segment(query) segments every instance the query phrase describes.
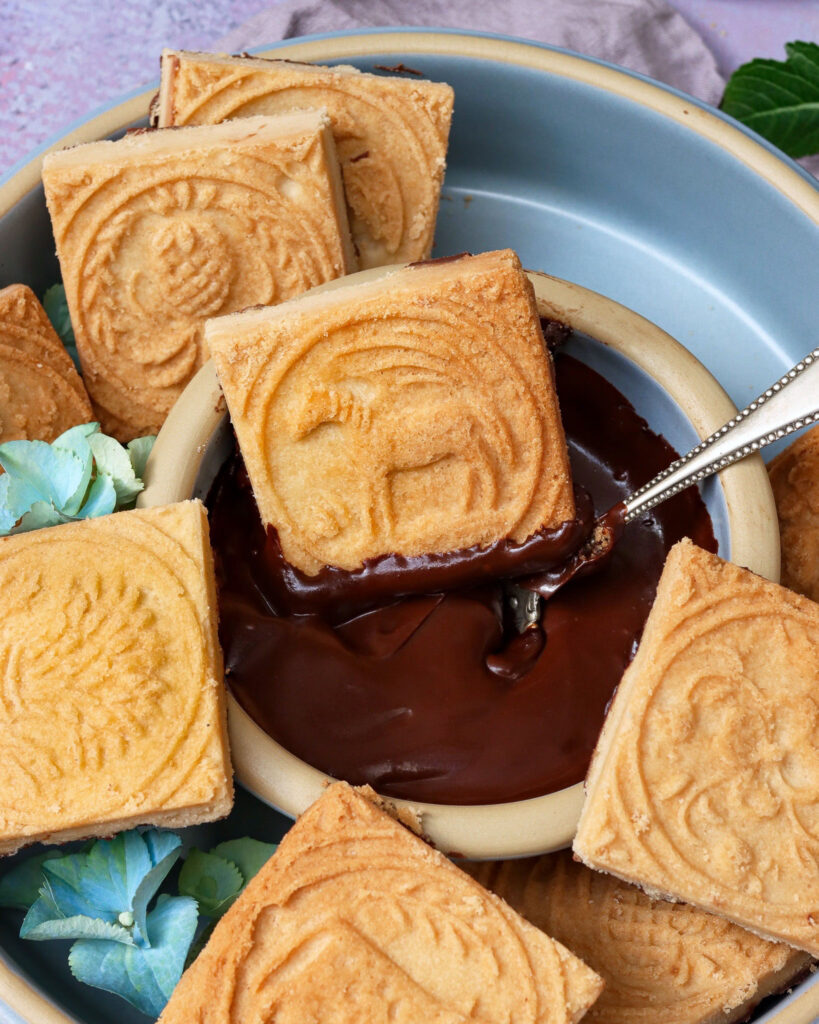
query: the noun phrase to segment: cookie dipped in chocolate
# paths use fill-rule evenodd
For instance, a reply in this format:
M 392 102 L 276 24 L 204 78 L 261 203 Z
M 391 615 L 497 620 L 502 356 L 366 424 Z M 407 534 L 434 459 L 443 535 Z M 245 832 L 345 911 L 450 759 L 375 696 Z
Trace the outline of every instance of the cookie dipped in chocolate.
M 541 528 L 520 544 L 506 538 L 484 546 L 477 545 L 449 552 L 410 556 L 388 554 L 366 559 L 360 569 L 347 570 L 325 565 L 313 576 L 301 572 L 284 558 L 275 528 L 269 526 L 263 552 L 266 569 L 264 587 L 279 614 L 317 614 L 329 622 L 339 622 L 373 608 L 413 594 L 444 592 L 535 574 L 561 575 L 593 528 L 593 509 L 587 494 L 582 492 L 576 496 L 577 516 L 553 529 Z
M 682 536 L 691 536 L 701 547 L 716 550 L 710 519 L 696 489 L 687 490 L 627 527 L 607 562 L 593 575 L 572 581 L 546 602 L 542 622 L 546 643 L 530 670 L 514 681 L 490 670 L 486 660 L 506 649 L 511 635 L 503 619 L 503 587 L 492 582 L 475 589 L 409 597 L 332 625 L 317 615 L 279 615 L 264 554 L 267 541 L 249 486 L 242 486 L 240 462 L 224 469 L 211 495 L 211 529 L 220 584 L 220 632 L 231 690 L 250 715 L 285 748 L 326 773 L 357 784 L 369 783 L 384 795 L 441 803 L 491 803 L 533 797 L 578 782 L 584 777 L 611 695 L 636 648 L 668 549 Z M 678 456 L 669 444 L 651 431 L 620 392 L 576 359 L 558 352 L 555 361 L 557 385 L 576 484 L 591 493 L 598 513 L 611 508 Z

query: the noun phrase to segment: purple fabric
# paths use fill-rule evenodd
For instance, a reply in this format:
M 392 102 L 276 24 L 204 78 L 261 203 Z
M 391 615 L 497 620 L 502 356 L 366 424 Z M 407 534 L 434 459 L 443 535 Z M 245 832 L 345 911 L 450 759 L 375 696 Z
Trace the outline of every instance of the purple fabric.
M 712 103 L 719 101 L 722 85 L 717 70 L 727 75 L 740 63 L 754 56 L 783 57 L 785 40 L 819 38 L 819 2 L 815 0 L 617 0 L 515 0 L 493 5 L 471 0 L 277 0 L 110 0 L 102 5 L 98 0 L 0 0 L 5 30 L 0 41 L 0 175 L 33 147 L 124 91 L 155 79 L 160 48 L 241 50 L 307 32 L 391 25 L 466 28 L 504 33 L 560 45 L 641 71 Z
M 522 37 L 561 46 L 641 72 L 713 104 L 719 103 L 724 84 L 712 54 L 696 31 L 664 0 L 518 0 L 514 3 L 490 4 L 480 0 L 345 0 L 283 0 L 256 15 L 218 42 L 219 48 L 236 53 L 270 41 L 302 35 L 368 27 L 398 25 L 472 29 Z
M 640 72 L 717 106 L 725 86 L 714 55 L 698 33 L 667 0 L 525 0 L 493 5 L 481 0 L 288 0 L 280 0 L 219 40 L 214 48 L 237 53 L 266 42 L 333 31 L 392 26 L 468 29 L 504 34 L 560 46 Z M 798 161 L 810 172 L 819 176 L 819 155 Z

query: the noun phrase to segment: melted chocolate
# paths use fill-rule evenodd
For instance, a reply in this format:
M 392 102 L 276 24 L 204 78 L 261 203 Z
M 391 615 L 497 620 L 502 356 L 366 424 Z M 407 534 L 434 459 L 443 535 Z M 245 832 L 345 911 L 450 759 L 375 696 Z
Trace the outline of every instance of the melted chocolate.
M 582 780 L 612 693 L 637 646 L 668 548 L 686 534 L 708 550 L 717 550 L 709 518 L 698 492 L 692 487 L 628 526 L 594 574 L 565 583 L 559 569 L 526 584 L 550 594 L 540 625 L 517 637 L 504 617 L 502 585 L 493 581 L 468 590 L 408 597 L 358 615 L 281 614 L 281 583 L 271 585 L 270 541 L 263 529 L 239 459 L 226 465 L 211 494 L 211 529 L 220 587 L 220 631 L 231 689 L 250 715 L 285 747 L 314 766 L 357 784 L 370 783 L 382 794 L 443 803 L 491 803 L 537 796 Z M 626 399 L 599 375 L 568 355 L 555 356 L 556 380 L 576 485 L 592 494 L 598 512 L 611 508 L 678 456 L 665 440 L 651 432 Z M 607 528 L 618 530 L 616 511 Z
M 402 63 L 398 63 L 398 64 L 391 66 L 380 64 L 373 65 L 375 69 L 389 72 L 410 74 L 416 76 L 423 77 L 423 72 L 421 71 L 407 66 Z
M 588 536 L 593 526 L 593 506 L 587 494 L 581 490 L 576 496 L 578 517 L 552 529 L 541 529 L 519 544 L 507 538 L 484 547 L 478 546 L 448 552 L 411 556 L 388 554 L 364 560 L 361 569 L 347 570 L 327 565 L 311 576 L 301 572 L 284 558 L 275 529 L 269 528 L 263 556 L 267 569 L 265 588 L 277 611 L 284 614 L 318 614 L 337 622 L 396 599 L 414 594 L 462 589 L 483 583 L 549 572 L 549 578 L 562 573 L 574 562 L 575 554 Z
M 464 258 L 474 255 L 466 250 L 461 252 L 447 256 L 433 257 L 415 261 L 407 264 L 406 268 L 426 267 L 431 265 L 451 263 L 459 261 Z
M 616 545 L 625 530 L 626 506 L 624 502 L 618 502 L 594 522 L 591 530 L 583 543 L 579 546 L 561 563 L 545 565 L 529 578 L 517 579 L 519 585 L 538 594 L 545 599 L 550 599 L 567 583 L 599 571 L 612 557 Z

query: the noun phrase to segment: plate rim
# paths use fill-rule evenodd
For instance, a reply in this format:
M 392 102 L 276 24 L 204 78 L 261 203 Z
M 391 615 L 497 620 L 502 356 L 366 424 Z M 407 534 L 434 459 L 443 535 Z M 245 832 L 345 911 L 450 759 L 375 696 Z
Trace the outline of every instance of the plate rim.
M 285 50 L 292 59 L 315 61 L 370 56 L 399 49 L 406 53 L 472 58 L 552 73 L 609 92 L 669 118 L 713 143 L 767 182 L 819 226 L 819 184 L 794 162 L 750 130 L 723 113 L 682 92 L 615 65 L 550 46 L 506 36 L 456 30 L 376 28 L 323 34 L 282 41 L 256 54 L 278 56 Z M 42 146 L 0 178 L 0 218 L 40 184 L 42 161 L 47 152 L 110 135 L 145 116 L 147 105 L 157 88 L 153 86 L 116 100 Z M 26 980 L 25 972 L 11 969 L 4 950 L 0 956 L 0 991 L 7 1006 L 31 1024 L 81 1024 L 76 1018 L 57 1007 L 36 982 Z M 819 985 L 813 985 L 789 1005 L 766 1020 L 791 1024 L 811 1024 L 819 1010 Z
M 715 144 L 759 175 L 819 226 L 819 181 L 762 137 L 723 112 L 679 90 L 609 62 L 545 44 L 497 34 L 441 29 L 376 28 L 320 34 L 282 41 L 253 51 L 255 56 L 278 56 L 285 50 L 294 60 L 318 61 L 377 55 L 398 48 L 407 53 L 470 58 L 508 64 L 558 75 L 612 93 L 665 116 Z M 49 141 L 0 178 L 0 217 L 40 183 L 43 156 L 54 150 L 105 137 L 144 117 L 149 103 L 158 88 L 154 86 L 126 94 Z

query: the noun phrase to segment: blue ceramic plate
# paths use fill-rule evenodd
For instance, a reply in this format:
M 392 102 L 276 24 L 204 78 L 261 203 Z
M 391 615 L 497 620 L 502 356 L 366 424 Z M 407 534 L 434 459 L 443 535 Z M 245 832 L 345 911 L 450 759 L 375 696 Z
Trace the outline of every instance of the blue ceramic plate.
M 714 374 L 741 407 L 815 345 L 819 283 L 819 188 L 810 176 L 734 122 L 688 97 L 612 67 L 552 49 L 499 38 L 452 33 L 382 32 L 314 37 L 277 51 L 295 59 L 354 63 L 363 70 L 402 63 L 455 86 L 456 104 L 448 167 L 437 235 L 436 254 L 512 246 L 525 266 L 576 282 L 633 308 L 685 344 Z M 37 1022 L 143 1022 L 147 1019 L 118 999 L 72 982 L 66 966 L 67 944 L 22 942 L 18 939 L 19 917 L 4 911 L 0 913 L 0 965 L 0 994 Z M 22 279 L 39 291 L 58 278 L 36 157 L 0 184 L 0 286 Z M 241 792 L 234 812 L 226 822 L 192 832 L 199 843 L 249 833 L 271 841 L 282 834 L 288 821 Z M 61 140 L 60 145 L 118 133 L 145 115 L 149 93 L 111 107 Z M 791 996 L 766 1007 L 754 1020 L 809 1024 L 817 1019 L 819 988 L 809 980 Z M 0 1010 L 0 1020 L 23 1021 L 13 1012 Z

